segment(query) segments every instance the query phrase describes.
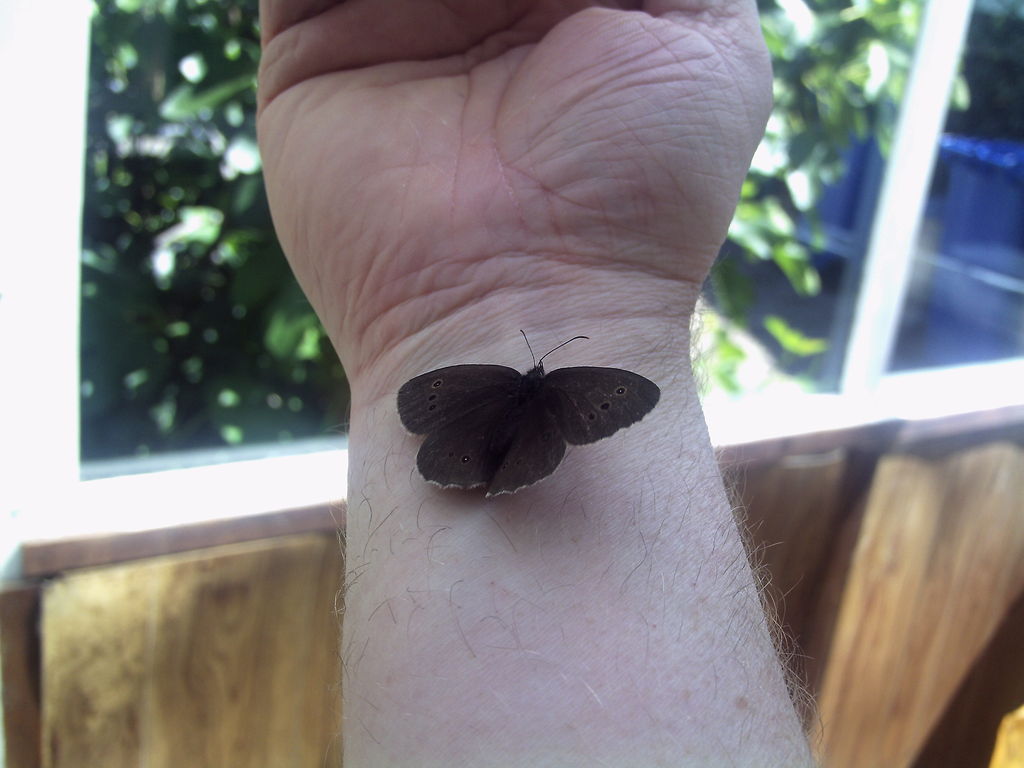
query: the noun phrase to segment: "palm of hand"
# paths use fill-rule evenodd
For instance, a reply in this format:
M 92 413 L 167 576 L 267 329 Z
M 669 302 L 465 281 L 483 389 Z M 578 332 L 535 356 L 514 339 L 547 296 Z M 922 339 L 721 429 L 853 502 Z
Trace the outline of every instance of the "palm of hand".
M 316 77 L 299 78 L 262 109 L 260 130 L 276 225 L 296 272 L 330 331 L 364 329 L 384 312 L 422 295 L 446 293 L 455 304 L 484 285 L 503 284 L 540 262 L 590 266 L 622 265 L 693 282 L 701 282 L 723 239 L 745 169 L 767 115 L 767 61 L 760 46 L 735 43 L 755 20 L 741 13 L 703 20 L 590 8 L 543 29 L 534 22 L 513 24 L 465 51 L 420 61 L 382 60 L 375 66 L 339 70 L 336 64 Z

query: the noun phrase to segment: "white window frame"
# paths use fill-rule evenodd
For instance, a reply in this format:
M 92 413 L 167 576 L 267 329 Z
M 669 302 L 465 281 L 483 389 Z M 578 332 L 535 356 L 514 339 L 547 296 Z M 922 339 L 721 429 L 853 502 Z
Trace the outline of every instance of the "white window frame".
M 932 0 L 926 7 L 882 183 L 864 263 L 864 267 L 846 349 L 840 391 L 845 394 L 871 393 L 879 386 L 894 347 L 903 311 L 922 218 L 937 150 L 972 11 L 973 0 Z
M 90 3 L 86 0 L 65 0 L 56 18 L 50 5 L 33 0 L 6 0 L 0 4 L 0 75 L 10 118 L 0 122 L 6 184 L 0 194 L 0 209 L 7 241 L 0 266 L 0 357 L 5 363 L 0 388 L 0 577 L 18 576 L 17 548 L 24 541 L 163 527 L 190 521 L 277 511 L 345 498 L 347 456 L 344 449 L 83 481 L 79 479 L 79 397 L 78 340 L 80 221 Z M 971 10 L 971 0 L 943 0 L 929 3 L 884 180 L 847 353 L 841 395 L 801 395 L 780 406 L 779 399 L 707 407 L 707 417 L 716 444 L 732 444 L 892 418 L 924 418 L 1024 403 L 1024 388 L 1011 385 L 1024 380 L 1024 359 L 938 371 L 883 375 L 896 334 L 937 142 Z M 37 53 L 44 29 L 46 58 Z
M 0 273 L 0 447 L 0 577 L 16 575 L 2 565 L 17 546 L 27 506 L 52 489 L 73 487 L 78 480 L 78 340 L 80 227 L 90 4 L 87 0 L 66 0 L 57 7 L 32 0 L 4 0 L 0 5 L 0 92 L 4 93 L 5 117 L 0 122 L 0 145 L 4 148 L 0 189 L 0 229 L 4 234 Z

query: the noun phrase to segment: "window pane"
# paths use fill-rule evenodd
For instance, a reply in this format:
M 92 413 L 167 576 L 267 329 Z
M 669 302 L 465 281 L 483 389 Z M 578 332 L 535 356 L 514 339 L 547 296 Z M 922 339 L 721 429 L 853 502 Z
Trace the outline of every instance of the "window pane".
M 963 79 L 954 93 L 937 156 L 925 217 L 918 240 L 908 298 L 890 368 L 903 370 L 995 360 L 1024 355 L 1024 92 L 1020 89 L 1024 76 L 1024 18 L 1019 2 L 999 0 L 978 3 L 973 12 L 962 63 Z
M 837 390 L 877 201 L 920 24 L 923 4 L 918 0 L 889 0 L 855 5 L 828 0 L 760 0 L 762 25 L 773 61 L 775 105 L 764 140 L 757 151 L 725 249 L 710 281 L 709 304 L 714 311 L 705 322 L 701 357 L 712 394 L 744 395 L 762 390 L 793 389 L 828 392 Z
M 255 136 L 255 76 L 258 57 L 257 0 L 212 3 L 199 0 L 96 0 L 92 27 L 82 251 L 82 459 L 87 460 L 253 443 L 270 443 L 335 433 L 347 409 L 347 390 L 342 370 L 319 323 L 291 275 L 274 235 L 266 202 Z

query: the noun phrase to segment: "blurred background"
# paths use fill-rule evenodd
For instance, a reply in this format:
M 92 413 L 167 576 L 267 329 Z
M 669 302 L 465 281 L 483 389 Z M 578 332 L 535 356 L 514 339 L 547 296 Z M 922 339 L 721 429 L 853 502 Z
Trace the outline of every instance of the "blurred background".
M 333 435 L 344 430 L 348 399 L 344 375 L 314 314 L 292 278 L 272 231 L 254 133 L 255 75 L 259 56 L 256 1 L 211 3 L 203 0 L 96 0 L 91 12 L 81 257 L 81 460 L 86 475 L 117 473 L 129 465 L 108 460 L 191 450 L 273 444 Z M 707 289 L 699 358 L 708 397 L 737 398 L 782 387 L 812 392 L 840 392 L 883 178 L 892 162 L 893 138 L 925 6 L 919 0 L 841 1 L 761 0 L 763 25 L 775 66 L 775 111 L 749 176 L 727 245 Z M 875 344 L 886 351 L 885 373 L 1019 357 L 1024 353 L 1024 102 L 1018 91 L 1024 72 L 1024 21 L 1017 1 L 983 0 L 968 18 L 961 67 L 948 87 L 949 103 L 939 137 L 919 221 L 903 220 L 916 234 L 895 329 Z
M 343 372 L 319 323 L 294 280 L 275 237 L 267 205 L 255 135 L 255 78 L 259 55 L 257 3 L 147 0 L 103 0 L 93 4 L 90 38 L 81 272 L 81 454 L 84 465 L 97 460 L 208 448 L 284 442 L 343 431 L 348 395 Z

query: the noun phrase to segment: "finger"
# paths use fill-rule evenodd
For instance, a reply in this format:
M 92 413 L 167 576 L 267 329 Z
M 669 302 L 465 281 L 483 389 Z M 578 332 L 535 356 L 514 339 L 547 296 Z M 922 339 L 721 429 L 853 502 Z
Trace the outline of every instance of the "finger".
M 757 5 L 757 0 L 644 0 L 642 10 L 651 16 L 685 26 L 690 29 L 699 28 L 701 33 L 715 39 L 721 44 L 763 59 L 765 54 Z
M 772 72 L 770 59 L 761 29 L 756 0 L 644 0 L 643 11 L 681 29 L 691 43 L 690 55 L 701 49 L 708 55 L 719 56 L 724 67 L 708 71 L 706 85 L 708 92 L 724 96 L 735 105 L 742 104 L 748 112 L 751 125 L 756 127 L 756 136 L 751 136 L 751 153 L 760 139 L 772 105 Z M 702 47 L 693 43 L 694 34 L 710 44 Z
M 538 5 L 527 1 L 492 3 L 478 0 L 323 0 L 261 0 L 264 48 L 260 76 L 261 103 L 265 105 L 278 94 L 299 82 L 328 73 L 402 60 L 420 61 L 464 53 L 499 31 L 520 25 L 522 17 Z
M 642 5 L 642 10 L 655 17 L 677 15 L 694 16 L 704 14 L 734 15 L 738 13 L 752 14 L 756 16 L 757 7 L 756 0 L 645 0 Z
M 264 44 L 283 30 L 300 22 L 317 16 L 327 11 L 334 6 L 342 4 L 345 0 L 259 0 L 259 11 L 262 41 Z

